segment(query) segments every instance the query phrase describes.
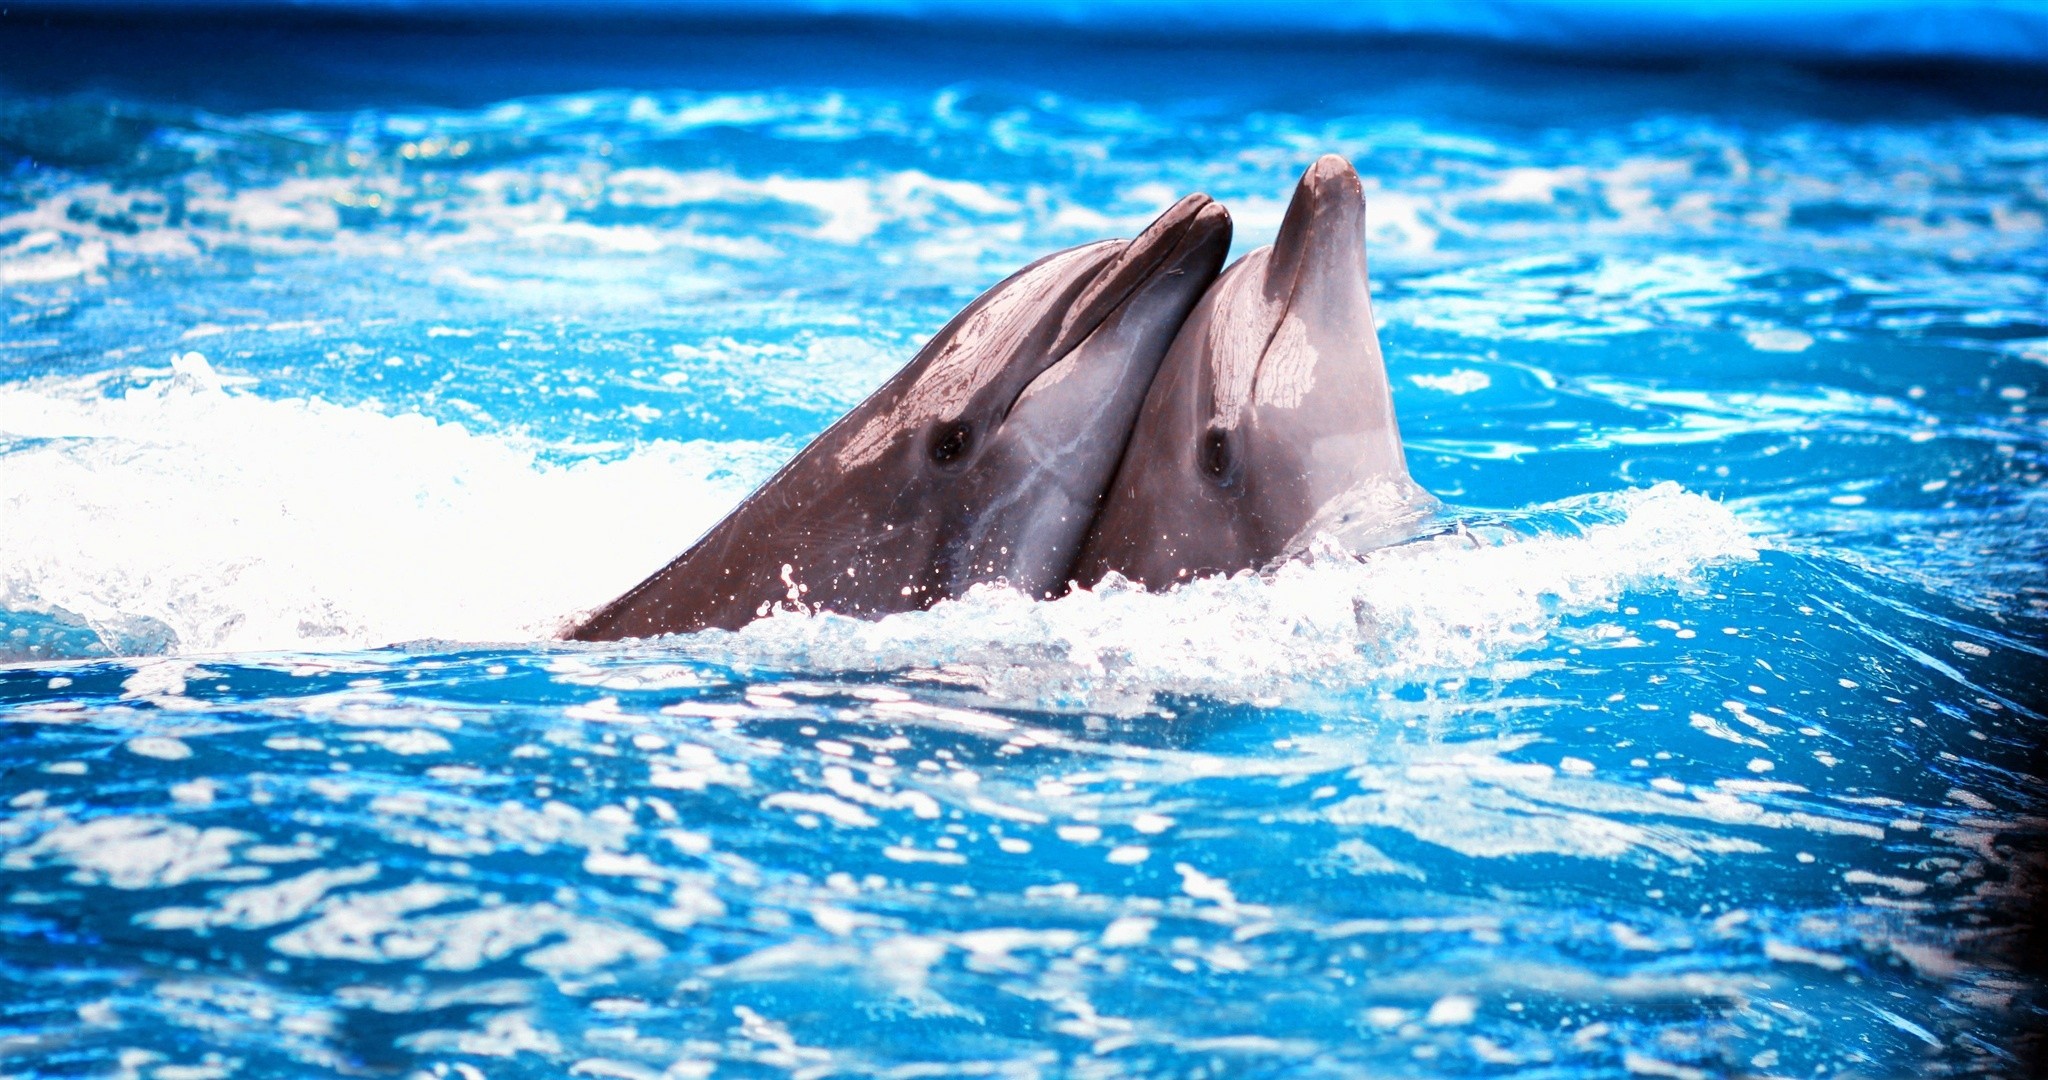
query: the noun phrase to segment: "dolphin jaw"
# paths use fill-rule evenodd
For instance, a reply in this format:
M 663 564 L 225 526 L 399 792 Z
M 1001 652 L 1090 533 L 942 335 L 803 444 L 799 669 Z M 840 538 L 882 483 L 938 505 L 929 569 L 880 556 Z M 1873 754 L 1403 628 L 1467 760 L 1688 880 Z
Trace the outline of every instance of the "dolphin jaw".
M 1268 271 L 1268 296 L 1275 295 L 1278 275 L 1286 274 L 1285 291 L 1291 296 L 1309 259 L 1336 251 L 1363 252 L 1365 240 L 1365 200 L 1362 182 L 1349 162 L 1336 154 L 1325 154 L 1300 177 L 1275 240 Z
M 1133 295 L 1150 282 L 1162 266 L 1181 253 L 1199 226 L 1213 230 L 1219 220 L 1227 223 L 1227 212 L 1205 194 L 1196 193 L 1185 197 L 1154 220 L 1100 271 L 1067 311 L 1049 354 L 1056 361 L 1080 345 Z
M 1077 354 L 1097 332 L 1159 278 L 1181 276 L 1189 272 L 1186 264 L 1203 246 L 1220 240 L 1227 247 L 1231 223 L 1226 207 L 1200 192 L 1186 197 L 1158 217 L 1097 274 L 1069 310 L 1049 355 L 1051 362 L 1017 393 L 1010 403 L 1011 408 L 1067 378 L 1081 359 Z

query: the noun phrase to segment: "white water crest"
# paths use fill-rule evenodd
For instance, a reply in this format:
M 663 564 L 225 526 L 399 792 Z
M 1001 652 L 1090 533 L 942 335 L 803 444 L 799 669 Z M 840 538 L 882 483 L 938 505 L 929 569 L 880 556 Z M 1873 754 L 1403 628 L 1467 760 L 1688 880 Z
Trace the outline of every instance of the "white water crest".
M 730 635 L 706 634 L 704 648 L 726 662 L 815 670 L 932 670 L 993 695 L 1043 707 L 1068 704 L 1109 711 L 1140 709 L 1158 693 L 1198 694 L 1230 700 L 1280 701 L 1324 688 L 1482 664 L 1538 642 L 1566 617 L 1611 607 L 1625 592 L 1687 584 L 1712 563 L 1756 557 L 1757 545 L 1747 526 L 1719 503 L 1666 482 L 1652 488 L 1602 494 L 1536 509 L 1573 523 L 1569 532 L 1494 528 L 1382 549 L 1360 558 L 1330 541 L 1265 572 L 1198 580 L 1158 595 L 1117 580 L 1046 603 L 1001 587 L 980 587 L 958 600 L 872 622 L 785 610 Z
M 420 638 L 497 641 L 541 639 L 673 557 L 772 469 L 785 450 L 759 442 L 653 442 L 618 460 L 551 464 L 532 441 L 363 405 L 262 397 L 188 353 L 171 369 L 21 383 L 0 393 L 0 433 L 12 447 L 0 479 L 0 607 L 82 620 L 110 651 L 187 653 L 372 647 Z M 1552 508 L 1595 521 L 1572 535 L 1504 534 L 1398 547 L 1358 561 L 1327 549 L 1268 573 L 1202 581 L 1161 596 L 1114 584 L 1046 604 L 994 587 L 930 610 L 873 622 L 791 613 L 692 646 L 738 662 L 795 663 L 806 669 L 904 669 L 967 664 L 987 687 L 1043 700 L 1174 691 L 1256 698 L 1283 688 L 1475 663 L 1539 640 L 1562 613 L 1589 611 L 1631 589 L 1682 581 L 1712 561 L 1754 555 L 1748 529 L 1721 505 L 1668 484 Z
M 537 443 L 514 435 L 482 434 L 412 413 L 388 414 L 372 404 L 343 407 L 317 399 L 263 398 L 189 352 L 172 369 L 22 382 L 0 389 L 0 520 L 0 610 L 50 613 L 82 621 L 114 652 L 200 653 L 282 649 L 350 649 L 418 639 L 527 640 L 549 635 L 571 614 L 603 602 L 676 554 L 735 501 L 787 451 L 761 443 L 653 442 L 618 460 L 550 464 Z

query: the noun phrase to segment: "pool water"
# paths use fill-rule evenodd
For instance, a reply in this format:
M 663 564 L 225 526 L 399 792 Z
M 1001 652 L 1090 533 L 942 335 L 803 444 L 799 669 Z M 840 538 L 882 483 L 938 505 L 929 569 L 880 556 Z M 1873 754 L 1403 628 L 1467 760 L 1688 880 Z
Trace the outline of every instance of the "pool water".
M 2045 1002 L 2019 922 L 2044 872 L 2039 688 L 2048 669 L 2048 123 L 1964 70 L 1934 82 L 1778 66 L 1590 66 L 1446 45 L 1124 43 L 1047 31 L 992 59 L 989 35 L 894 37 L 873 27 L 669 29 L 615 39 L 346 25 L 292 31 L 217 67 L 206 41 L 17 35 L 0 106 L 0 1050 L 8 1075 L 828 1076 L 1913 1076 L 2019 1074 Z M 1444 498 L 1466 535 L 1352 558 L 1341 552 L 1156 596 L 1113 586 L 1043 604 L 995 589 L 878 623 L 784 613 L 741 631 L 583 647 L 551 635 L 661 564 L 894 369 L 977 291 L 1047 250 L 1134 230 L 1193 189 L 1230 205 L 1240 254 L 1270 240 L 1296 174 L 1325 150 L 1353 159 L 1367 183 L 1375 305 L 1414 478 Z

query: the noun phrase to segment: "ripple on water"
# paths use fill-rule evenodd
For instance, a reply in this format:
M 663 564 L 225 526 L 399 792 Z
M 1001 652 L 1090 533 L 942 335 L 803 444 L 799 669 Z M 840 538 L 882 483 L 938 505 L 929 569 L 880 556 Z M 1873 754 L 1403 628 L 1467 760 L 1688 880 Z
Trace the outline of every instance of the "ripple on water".
M 1116 96 L 981 79 L 938 90 L 893 71 L 840 87 L 802 72 L 765 91 L 622 89 L 436 110 L 409 104 L 227 115 L 169 103 L 0 94 L 0 138 L 40 163 L 0 178 L 0 659 L 1 1044 L 36 1068 L 174 1077 L 417 1070 L 427 1076 L 800 1074 L 1977 1075 L 2007 1071 L 2040 992 L 2003 933 L 2039 868 L 2038 694 L 2048 643 L 2040 535 L 2044 130 L 2034 117 L 1978 115 L 1927 92 L 1784 75 L 1703 95 L 1691 73 L 1610 70 L 1599 94 L 1499 55 L 1458 76 L 1377 65 L 1348 82 L 1331 53 L 1286 84 L 1220 64 Z M 1415 476 L 1457 508 L 1434 538 L 1352 559 L 1320 544 L 1302 561 L 1154 596 L 1115 584 L 1040 604 L 997 588 L 875 623 L 786 611 L 742 631 L 591 647 L 546 641 L 560 621 L 658 566 L 899 363 L 975 290 L 1042 251 L 1135 228 L 1187 189 L 1228 201 L 1245 251 L 1272 233 L 1305 153 L 1351 155 L 1367 179 L 1376 306 Z M 1873 118 L 1872 93 L 1919 102 Z

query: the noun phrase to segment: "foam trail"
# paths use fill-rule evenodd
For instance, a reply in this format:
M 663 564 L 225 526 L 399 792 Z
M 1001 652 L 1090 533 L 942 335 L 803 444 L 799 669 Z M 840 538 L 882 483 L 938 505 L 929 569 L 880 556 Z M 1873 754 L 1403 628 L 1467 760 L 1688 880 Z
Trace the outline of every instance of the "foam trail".
M 533 443 L 376 408 L 256 396 L 190 353 L 169 372 L 146 372 L 125 388 L 109 377 L 33 381 L 0 392 L 0 436 L 10 443 L 0 481 L 0 609 L 77 617 L 113 652 L 205 652 L 372 647 L 410 639 L 527 640 L 551 635 L 569 614 L 620 591 L 718 519 L 784 452 L 759 443 L 653 443 L 616 462 L 545 463 Z M 1755 554 L 1747 529 L 1721 505 L 1668 484 L 1523 513 L 1521 531 L 1382 551 L 1363 561 L 1325 554 L 1269 573 L 1198 582 L 1163 597 L 1113 586 L 1046 604 L 998 588 L 880 623 L 787 613 L 731 636 L 713 634 L 690 646 L 730 660 L 828 670 L 888 670 L 964 664 L 992 689 L 1049 702 L 1068 696 L 1100 707 L 1165 691 L 1255 698 L 1297 686 L 1475 664 L 1538 641 L 1563 613 L 1589 610 L 1629 589 L 1684 579 L 1712 561 Z
M 1001 696 L 1048 705 L 1066 700 L 1099 710 L 1140 709 L 1157 693 L 1201 694 L 1229 700 L 1291 699 L 1316 688 L 1482 664 L 1536 643 L 1567 616 L 1592 611 L 1633 590 L 1684 583 L 1715 562 L 1757 556 L 1750 529 L 1719 503 L 1666 482 L 1651 488 L 1602 494 L 1529 509 L 1481 530 L 1377 551 L 1361 560 L 1325 544 L 1269 572 L 1199 580 L 1162 595 L 1115 583 L 1043 603 L 1006 589 L 983 587 L 931 609 L 869 622 L 784 611 L 731 635 L 704 635 L 721 660 L 813 670 L 910 670 L 942 667 Z
M 545 637 L 566 616 L 627 588 L 645 568 L 661 564 L 717 518 L 787 451 L 758 443 L 653 443 L 616 462 L 545 463 L 536 443 L 364 405 L 343 407 L 316 399 L 268 399 L 238 388 L 190 352 L 170 371 L 106 377 L 29 381 L 0 389 L 0 521 L 0 630 L 11 612 L 57 612 L 82 620 L 116 653 L 360 648 L 425 638 L 483 641 Z

